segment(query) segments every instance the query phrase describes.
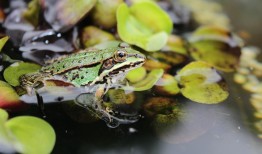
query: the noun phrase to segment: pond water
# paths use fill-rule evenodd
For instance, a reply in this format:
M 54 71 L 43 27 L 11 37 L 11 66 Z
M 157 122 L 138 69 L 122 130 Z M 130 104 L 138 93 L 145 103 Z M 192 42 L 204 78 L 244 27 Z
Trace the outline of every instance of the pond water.
M 225 76 L 229 85 L 230 91 L 230 96 L 225 102 L 215 105 L 205 105 L 194 103 L 182 98 L 178 98 L 179 102 L 183 103 L 182 109 L 187 114 L 171 127 L 164 131 L 152 128 L 152 124 L 150 119 L 142 118 L 136 123 L 128 125 L 122 125 L 113 129 L 107 127 L 103 121 L 91 123 L 79 123 L 72 120 L 65 112 L 66 105 L 62 103 L 52 104 L 45 105 L 46 120 L 52 125 L 56 132 L 57 138 L 56 144 L 53 153 L 61 153 L 65 154 L 74 153 L 102 154 L 105 153 L 112 154 L 119 153 L 123 154 L 127 153 L 142 154 L 146 153 L 155 154 L 163 153 L 164 154 L 172 154 L 176 153 L 183 154 L 189 154 L 193 153 L 202 154 L 219 154 L 223 153 L 244 154 L 258 154 L 262 153 L 261 139 L 258 138 L 253 128 L 252 108 L 249 104 L 249 94 L 233 81 L 232 73 Z M 258 46 L 262 48 L 262 32 L 260 29 L 262 26 L 261 15 L 262 17 L 262 2 L 259 0 L 215 0 L 222 4 L 232 21 L 233 25 L 237 31 L 248 31 L 252 37 L 246 43 Z M 19 114 L 32 115 L 42 117 L 41 111 L 34 105 L 29 112 Z M 147 94 L 151 97 L 155 95 Z M 38 144 L 42 144 L 40 140 Z

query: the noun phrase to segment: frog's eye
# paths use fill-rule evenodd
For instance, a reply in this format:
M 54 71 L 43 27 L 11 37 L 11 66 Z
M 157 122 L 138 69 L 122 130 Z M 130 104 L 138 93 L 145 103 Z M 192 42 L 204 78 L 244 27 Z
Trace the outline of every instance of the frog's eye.
M 115 52 L 114 59 L 116 62 L 121 62 L 125 61 L 127 56 L 127 52 L 126 51 L 121 49 L 122 50 L 118 50 Z

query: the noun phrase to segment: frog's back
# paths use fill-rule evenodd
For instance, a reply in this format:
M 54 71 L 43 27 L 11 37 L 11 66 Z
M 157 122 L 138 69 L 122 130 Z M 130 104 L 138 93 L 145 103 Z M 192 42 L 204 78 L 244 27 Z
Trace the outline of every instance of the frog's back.
M 117 48 L 108 48 L 110 49 L 96 50 L 90 51 L 77 53 L 69 55 L 61 59 L 56 60 L 52 63 L 42 67 L 41 70 L 41 72 L 45 73 L 49 73 L 52 75 L 58 75 L 64 73 L 65 73 L 74 69 L 76 69 L 84 67 L 91 67 L 92 65 L 96 65 L 102 62 L 102 61 L 111 57 L 116 49 Z

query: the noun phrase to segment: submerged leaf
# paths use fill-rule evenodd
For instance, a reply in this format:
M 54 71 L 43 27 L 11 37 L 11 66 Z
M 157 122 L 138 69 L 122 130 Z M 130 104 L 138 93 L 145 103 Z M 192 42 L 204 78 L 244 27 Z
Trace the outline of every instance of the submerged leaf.
M 197 62 L 193 62 L 189 64 L 182 68 L 182 70 L 178 73 L 176 77 L 181 87 L 181 93 L 187 98 L 194 101 L 199 103 L 210 104 L 214 104 L 219 103 L 225 100 L 228 96 L 229 95 L 227 87 L 225 82 L 219 74 L 208 64 L 204 62 L 199 61 Z
M 159 50 L 164 47 L 166 43 L 168 38 L 168 34 L 172 32 L 172 22 L 170 18 L 167 13 L 162 10 L 158 5 L 153 2 L 149 1 L 142 1 L 137 3 L 136 3 L 129 8 L 126 4 L 122 4 L 118 7 L 117 14 L 117 26 L 119 35 L 121 39 L 128 43 L 136 45 L 148 51 L 155 51 Z
M 24 62 L 18 62 L 9 66 L 9 67 L 5 69 L 4 73 L 4 77 L 7 82 L 11 85 L 13 86 L 17 86 L 20 85 L 19 81 L 19 77 L 22 75 L 33 72 L 37 71 L 42 67 L 38 65 L 37 64 Z
M 21 117 L 17 117 L 13 118 L 6 122 L 6 127 L 19 143 L 21 143 L 22 147 L 19 151 L 19 152 L 24 153 L 37 153 L 42 154 L 51 153 L 52 150 L 55 144 L 56 137 L 53 129 L 48 123 L 41 119 L 35 117 L 27 116 L 19 116 Z M 40 141 L 45 144 L 39 144 L 39 140 Z
M 6 36 L 0 39 L 0 53 L 2 49 L 5 44 L 9 38 L 10 37 Z

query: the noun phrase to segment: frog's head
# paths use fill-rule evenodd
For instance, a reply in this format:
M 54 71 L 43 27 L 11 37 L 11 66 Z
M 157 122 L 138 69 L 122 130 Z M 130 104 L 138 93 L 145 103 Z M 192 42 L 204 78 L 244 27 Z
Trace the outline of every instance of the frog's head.
M 102 67 L 100 71 L 102 74 L 102 76 L 106 75 L 111 76 L 115 76 L 122 75 L 126 73 L 131 70 L 141 66 L 144 64 L 146 58 L 145 55 L 136 50 L 131 48 L 128 44 L 124 43 L 120 43 L 119 46 L 112 51 L 112 57 L 109 59 L 105 60 Z

